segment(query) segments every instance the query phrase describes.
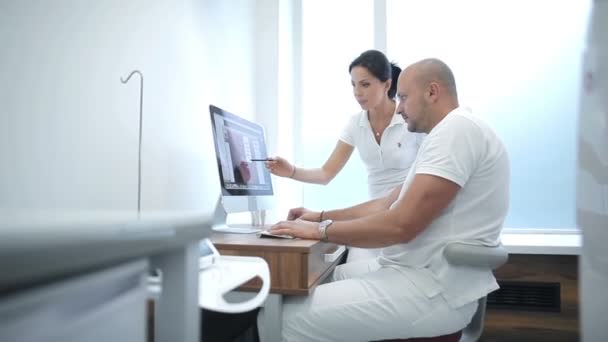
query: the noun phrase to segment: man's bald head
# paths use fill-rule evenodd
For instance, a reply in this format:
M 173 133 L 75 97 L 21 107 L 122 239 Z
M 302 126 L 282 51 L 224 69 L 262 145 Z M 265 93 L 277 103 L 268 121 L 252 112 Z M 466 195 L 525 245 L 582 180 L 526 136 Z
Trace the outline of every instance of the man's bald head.
M 450 112 L 459 106 L 458 101 L 455 80 L 452 71 L 445 63 L 437 59 L 432 58 L 422 60 L 411 65 L 404 69 L 399 78 L 397 89 L 399 102 L 397 110 L 408 124 L 408 129 L 412 132 L 423 132 L 427 133 Z
M 437 82 L 446 90 L 448 95 L 457 98 L 457 90 L 454 76 L 450 68 L 441 60 L 434 58 L 428 58 L 417 62 L 409 66 L 406 70 L 411 68 L 410 71 L 414 73 L 416 81 L 419 86 L 425 87 L 432 82 Z

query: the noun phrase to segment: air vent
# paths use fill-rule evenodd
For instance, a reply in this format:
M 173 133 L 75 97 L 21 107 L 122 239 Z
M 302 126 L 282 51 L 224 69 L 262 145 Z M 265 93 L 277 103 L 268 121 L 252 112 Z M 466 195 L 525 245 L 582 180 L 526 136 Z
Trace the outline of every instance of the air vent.
M 487 300 L 487 306 L 490 308 L 515 310 L 536 311 L 547 311 L 558 312 L 561 310 L 560 283 L 537 282 L 499 281 L 500 289 L 488 295 Z

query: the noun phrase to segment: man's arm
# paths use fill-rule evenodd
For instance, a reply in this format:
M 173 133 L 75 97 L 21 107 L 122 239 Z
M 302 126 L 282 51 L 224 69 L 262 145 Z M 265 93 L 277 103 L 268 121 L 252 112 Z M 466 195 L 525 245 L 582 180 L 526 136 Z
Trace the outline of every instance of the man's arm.
M 424 174 L 417 174 L 405 194 L 392 209 L 380 210 L 371 215 L 345 221 L 337 221 L 327 228 L 327 236 L 329 241 L 356 247 L 374 248 L 409 242 L 421 232 L 446 208 L 456 195 L 461 186 L 442 177 Z M 320 239 L 318 228 L 318 223 L 301 221 L 284 221 L 273 226 L 272 232 L 276 234 L 284 234 L 307 239 Z M 369 201 L 359 206 L 352 207 L 343 211 L 332 211 L 328 213 L 330 218 L 338 220 L 371 210 Z M 374 204 L 373 208 L 377 208 Z
M 348 208 L 322 212 L 316 211 L 311 211 L 302 207 L 290 209 L 288 216 L 288 220 L 292 220 L 297 219 L 315 222 L 319 222 L 323 219 L 342 220 L 350 220 L 374 214 L 388 209 L 392 203 L 396 200 L 401 190 L 402 186 L 397 186 L 390 194 L 385 197 L 372 200 Z
M 444 178 L 425 174 L 417 174 L 402 199 L 400 199 L 394 207 L 384 212 L 354 220 L 334 223 L 326 230 L 329 241 L 356 247 L 365 247 L 369 248 L 382 247 L 411 241 L 431 223 L 452 201 L 461 187 L 457 184 Z
M 384 197 L 368 201 L 348 208 L 326 211 L 323 214 L 323 219 L 331 219 L 335 221 L 353 220 L 385 211 L 396 201 L 403 186 L 399 186 L 392 190 L 390 194 Z

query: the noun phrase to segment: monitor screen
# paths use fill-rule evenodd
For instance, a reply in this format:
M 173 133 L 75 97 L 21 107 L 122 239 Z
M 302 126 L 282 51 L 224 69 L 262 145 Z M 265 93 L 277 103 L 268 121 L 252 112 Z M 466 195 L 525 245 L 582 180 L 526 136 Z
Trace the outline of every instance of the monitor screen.
M 251 160 L 268 158 L 264 137 L 264 131 L 261 125 L 246 120 L 217 107 L 210 105 L 210 112 L 214 137 L 214 142 L 222 190 L 222 195 L 242 196 L 259 195 L 273 195 L 271 176 L 263 162 Z

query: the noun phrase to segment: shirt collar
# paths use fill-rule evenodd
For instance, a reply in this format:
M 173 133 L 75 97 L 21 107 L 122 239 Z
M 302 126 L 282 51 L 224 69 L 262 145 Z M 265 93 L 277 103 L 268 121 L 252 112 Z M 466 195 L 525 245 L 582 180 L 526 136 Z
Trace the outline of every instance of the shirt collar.
M 361 111 L 359 119 L 359 126 L 362 127 L 370 127 L 370 124 L 368 118 L 368 112 L 364 110 L 365 111 Z M 405 124 L 405 122 L 402 116 L 398 114 L 394 114 L 392 118 L 390 123 L 389 123 L 388 127 L 395 126 L 393 125 Z
M 431 131 L 432 132 L 437 127 L 443 124 L 444 123 L 446 118 L 451 115 L 460 113 L 461 114 L 468 115 L 466 114 L 471 114 L 471 108 L 469 107 L 463 106 L 459 106 L 450 111 L 446 116 L 435 125 Z
M 471 114 L 472 111 L 470 107 L 466 106 L 460 106 L 453 109 L 453 110 L 448 113 L 448 115 L 452 114 L 453 113 L 460 113 L 458 112 L 465 114 Z

